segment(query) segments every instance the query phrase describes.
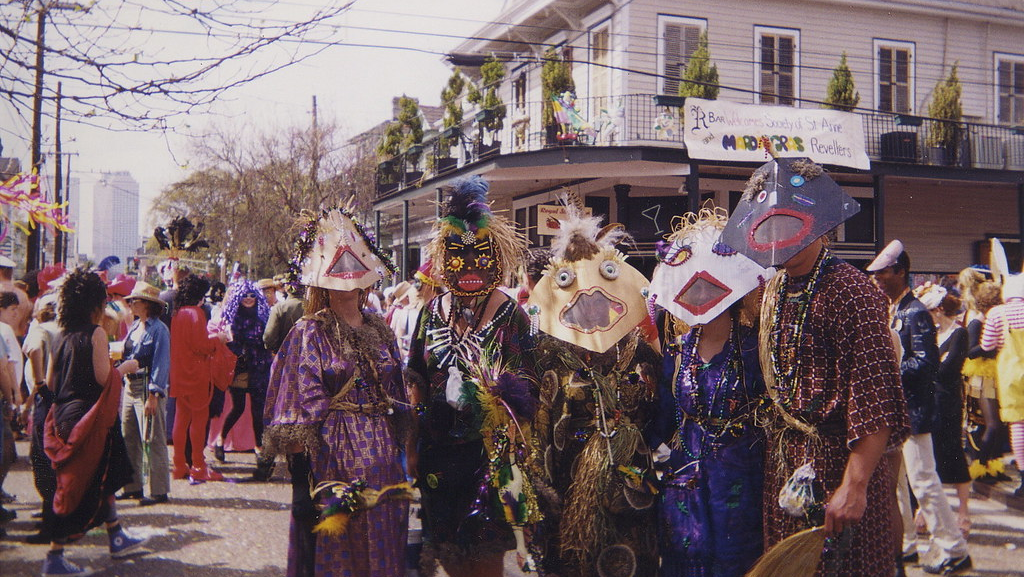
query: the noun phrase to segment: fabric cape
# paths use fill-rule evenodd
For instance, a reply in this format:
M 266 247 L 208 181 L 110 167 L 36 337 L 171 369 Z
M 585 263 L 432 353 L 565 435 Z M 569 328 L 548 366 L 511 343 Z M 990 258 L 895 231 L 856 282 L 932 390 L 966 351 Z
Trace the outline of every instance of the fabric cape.
M 44 428 L 44 449 L 52 464 L 57 478 L 56 491 L 53 501 L 53 511 L 59 515 L 68 515 L 78 507 L 103 455 L 109 429 L 117 423 L 119 418 L 122 388 L 122 379 L 119 371 L 112 367 L 106 384 L 98 400 L 76 424 L 65 441 L 57 432 L 57 426 L 53 408 L 48 412 Z

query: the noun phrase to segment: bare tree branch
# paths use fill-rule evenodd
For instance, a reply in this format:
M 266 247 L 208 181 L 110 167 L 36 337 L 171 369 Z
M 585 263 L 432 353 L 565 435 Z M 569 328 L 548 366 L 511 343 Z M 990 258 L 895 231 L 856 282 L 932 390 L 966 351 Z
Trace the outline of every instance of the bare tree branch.
M 266 12 L 272 5 L 251 0 L 165 0 L 153 2 L 108 0 L 92 3 L 87 10 L 63 10 L 48 2 L 8 3 L 0 8 L 5 17 L 0 22 L 0 95 L 20 113 L 32 104 L 36 44 L 34 23 L 40 16 L 47 18 L 44 51 L 47 82 L 42 98 L 54 99 L 55 80 L 63 83 L 64 120 L 118 128 L 150 130 L 168 126 L 168 120 L 202 110 L 229 91 L 320 54 L 334 44 L 337 31 L 330 23 L 353 5 L 355 0 L 327 2 L 322 8 L 312 7 L 293 21 L 272 18 Z M 38 6 L 50 7 L 44 14 Z

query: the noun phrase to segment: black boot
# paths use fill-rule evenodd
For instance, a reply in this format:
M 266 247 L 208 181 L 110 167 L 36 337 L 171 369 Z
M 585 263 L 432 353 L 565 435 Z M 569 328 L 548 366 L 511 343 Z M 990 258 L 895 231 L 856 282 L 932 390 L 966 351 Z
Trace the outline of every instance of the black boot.
M 252 475 L 252 479 L 255 481 L 264 482 L 269 481 L 273 473 L 275 466 L 275 462 L 273 457 L 265 457 L 262 453 L 257 457 L 256 468 Z

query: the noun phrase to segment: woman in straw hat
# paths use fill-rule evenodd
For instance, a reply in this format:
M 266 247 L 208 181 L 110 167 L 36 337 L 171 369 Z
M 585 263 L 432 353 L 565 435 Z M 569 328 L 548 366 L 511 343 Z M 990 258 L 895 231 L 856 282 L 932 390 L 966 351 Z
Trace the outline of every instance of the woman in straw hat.
M 126 375 L 126 388 L 122 406 L 122 427 L 134 474 L 132 482 L 125 486 L 124 495 L 140 499 L 140 505 L 150 505 L 167 501 L 170 484 L 166 432 L 166 399 L 169 386 L 170 354 L 170 333 L 168 328 L 159 318 L 167 305 L 159 298 L 159 289 L 142 281 L 136 283 L 126 300 L 136 319 L 129 329 L 123 345 L 124 359 L 138 361 L 139 369 Z M 150 497 L 143 497 L 143 449 L 148 449 L 148 469 Z

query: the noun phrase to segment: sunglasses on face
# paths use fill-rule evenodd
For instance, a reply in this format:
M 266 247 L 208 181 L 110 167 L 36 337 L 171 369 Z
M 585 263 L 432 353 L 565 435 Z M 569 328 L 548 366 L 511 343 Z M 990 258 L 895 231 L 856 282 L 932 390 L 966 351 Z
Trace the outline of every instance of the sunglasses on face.
M 257 294 L 253 293 L 248 293 L 242 296 L 244 297 L 241 298 L 250 298 L 254 299 L 257 298 Z

